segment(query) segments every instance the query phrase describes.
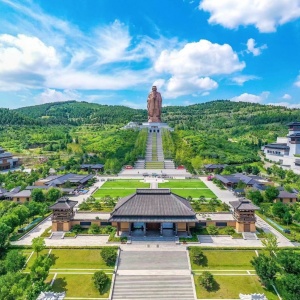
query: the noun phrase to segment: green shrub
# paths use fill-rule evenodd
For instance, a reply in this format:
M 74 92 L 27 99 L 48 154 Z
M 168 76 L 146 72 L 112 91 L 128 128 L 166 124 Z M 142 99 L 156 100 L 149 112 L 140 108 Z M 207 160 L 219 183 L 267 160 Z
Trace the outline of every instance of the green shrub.
M 89 227 L 88 232 L 90 234 L 99 234 L 100 232 L 100 226 L 96 224 L 93 224 Z
M 94 273 L 93 278 L 94 283 L 95 287 L 99 290 L 100 294 L 103 294 L 105 291 L 105 289 L 109 282 L 109 277 L 102 271 L 98 271 Z
M 210 272 L 206 271 L 204 271 L 200 277 L 199 275 L 199 284 L 203 286 L 208 291 L 213 289 L 214 283 L 215 281 L 213 276 Z
M 210 235 L 217 235 L 219 231 L 217 227 L 214 225 L 209 225 L 208 227 L 207 225 L 207 230 Z
M 193 263 L 197 265 L 201 265 L 203 262 L 205 258 L 205 257 L 201 249 L 199 248 L 192 248 L 191 251 L 190 251 Z
M 117 252 L 114 248 L 108 247 L 106 247 L 102 249 L 100 253 L 107 266 L 114 266 L 117 258 Z

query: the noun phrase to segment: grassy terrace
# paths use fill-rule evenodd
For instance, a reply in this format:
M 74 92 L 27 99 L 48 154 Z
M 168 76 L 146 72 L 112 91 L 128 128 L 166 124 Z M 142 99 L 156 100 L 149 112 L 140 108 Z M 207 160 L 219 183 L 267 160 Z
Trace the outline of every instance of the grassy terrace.
M 203 250 L 203 252 L 205 259 L 202 265 L 195 265 L 192 261 L 192 256 L 191 259 L 191 264 L 194 275 L 197 297 L 199 299 L 239 299 L 239 293 L 247 294 L 256 293 L 264 293 L 269 300 L 274 300 L 278 298 L 274 290 L 268 290 L 264 287 L 261 284 L 250 261 L 256 254 L 254 250 Z M 208 291 L 198 284 L 199 277 L 203 271 L 208 271 L 212 273 L 215 280 L 215 284 L 212 290 Z
M 109 294 L 110 285 L 108 285 L 104 294 L 100 295 L 99 291 L 94 286 L 92 278 L 94 273 L 99 270 L 102 270 L 112 278 L 113 267 L 108 267 L 103 260 L 100 254 L 101 249 L 52 249 L 49 256 L 52 258 L 54 263 L 51 267 L 48 277 L 45 282 L 50 283 L 56 274 L 56 278 L 52 287 L 53 291 L 58 292 L 66 291 L 66 297 L 76 297 L 76 299 L 97 298 L 108 298 Z M 26 267 L 25 272 L 29 272 L 32 265 L 36 257 L 35 253 L 30 259 Z M 42 253 L 43 254 L 49 253 L 49 249 L 45 249 Z M 23 254 L 29 255 L 31 252 L 27 251 Z
M 142 182 L 139 180 L 114 180 L 112 181 L 106 181 L 93 195 L 93 197 L 97 198 L 101 198 L 106 196 L 108 195 L 112 197 L 124 197 L 129 195 L 135 193 L 136 189 L 139 188 L 149 188 L 151 184 Z
M 203 181 L 197 179 L 185 180 L 169 180 L 168 178 L 168 181 L 163 183 L 159 183 L 159 188 L 199 188 L 203 188 L 207 189 L 207 187 Z

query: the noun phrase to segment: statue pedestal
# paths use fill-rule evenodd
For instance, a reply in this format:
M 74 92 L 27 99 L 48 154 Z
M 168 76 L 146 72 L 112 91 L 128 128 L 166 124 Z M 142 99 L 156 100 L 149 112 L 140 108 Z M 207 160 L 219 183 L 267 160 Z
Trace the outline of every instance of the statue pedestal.
M 144 122 L 146 123 L 141 123 L 143 124 L 139 127 L 142 129 L 143 128 L 147 128 L 148 130 L 148 132 L 159 132 L 164 128 L 170 131 L 174 131 L 174 129 L 170 127 L 169 127 L 167 123 L 157 122 Z

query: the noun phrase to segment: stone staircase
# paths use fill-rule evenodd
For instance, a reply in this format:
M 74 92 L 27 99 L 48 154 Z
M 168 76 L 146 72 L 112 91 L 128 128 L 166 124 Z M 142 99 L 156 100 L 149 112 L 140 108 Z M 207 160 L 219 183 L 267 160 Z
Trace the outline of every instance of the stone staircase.
M 154 250 L 149 249 L 136 251 L 125 250 L 121 251 L 118 269 L 115 281 L 113 295 L 112 299 L 125 299 L 129 300 L 156 299 L 165 300 L 169 299 L 178 300 L 195 300 L 194 296 L 192 279 L 190 273 L 186 250 Z
M 137 160 L 135 163 L 134 167 L 136 168 L 134 169 L 145 169 L 145 160 Z
M 175 165 L 173 161 L 174 160 L 165 160 L 164 163 L 164 168 L 167 169 L 175 169 Z
M 53 240 L 58 239 L 62 239 L 64 235 L 64 232 L 60 231 L 56 231 L 58 232 L 52 232 L 51 236 L 49 238 Z
M 243 235 L 243 239 L 248 240 L 258 240 L 258 238 L 256 234 L 255 233 L 247 232 L 243 232 L 242 235 Z

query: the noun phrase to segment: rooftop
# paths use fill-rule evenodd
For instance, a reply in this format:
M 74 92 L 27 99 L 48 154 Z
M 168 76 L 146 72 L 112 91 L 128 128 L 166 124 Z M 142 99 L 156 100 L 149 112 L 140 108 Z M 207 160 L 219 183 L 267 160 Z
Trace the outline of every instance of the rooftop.
M 78 202 L 78 201 L 69 200 L 69 198 L 65 197 L 61 197 L 63 198 L 58 199 L 56 203 L 48 207 L 53 210 L 54 209 L 69 209 L 74 207 Z
M 166 222 L 192 222 L 197 220 L 190 204 L 187 200 L 175 194 L 171 193 L 170 189 L 137 189 L 135 194 L 120 199 L 111 215 L 110 221 L 119 221 L 124 219 L 128 220 L 134 217 L 136 222 L 140 221 L 153 222 L 158 222 L 163 220 Z
M 27 197 L 27 198 L 31 196 L 31 191 L 29 190 L 25 190 L 21 191 L 12 195 L 12 197 L 16 197 L 18 198 L 23 197 Z
M 229 202 L 235 210 L 259 210 L 260 208 L 253 204 L 252 203 L 251 201 L 245 198 L 240 198 L 239 200 L 235 201 L 231 201 Z
M 285 143 L 270 143 L 272 144 L 268 144 L 263 147 L 274 149 L 288 150 L 291 147 L 287 146 L 287 144 Z

